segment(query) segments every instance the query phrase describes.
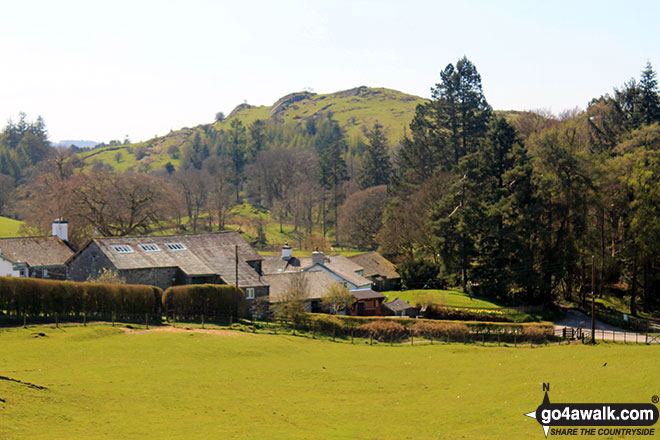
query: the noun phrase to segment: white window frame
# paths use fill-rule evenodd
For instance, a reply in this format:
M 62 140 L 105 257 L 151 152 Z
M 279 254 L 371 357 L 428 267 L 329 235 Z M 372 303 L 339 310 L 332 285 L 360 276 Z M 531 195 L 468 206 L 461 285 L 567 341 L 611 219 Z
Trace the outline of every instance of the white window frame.
M 161 251 L 161 250 L 156 243 L 141 243 L 137 245 L 145 252 L 157 252 Z
M 133 249 L 130 245 L 126 244 L 112 244 L 114 245 L 110 245 L 115 251 L 116 253 L 121 254 L 127 254 L 134 253 Z
M 168 243 L 164 243 L 168 250 L 172 251 L 176 251 L 187 250 L 185 246 L 182 243 L 178 242 L 170 242 Z
M 246 291 L 246 299 L 254 299 L 255 297 L 255 288 L 251 287 L 249 287 L 245 289 Z

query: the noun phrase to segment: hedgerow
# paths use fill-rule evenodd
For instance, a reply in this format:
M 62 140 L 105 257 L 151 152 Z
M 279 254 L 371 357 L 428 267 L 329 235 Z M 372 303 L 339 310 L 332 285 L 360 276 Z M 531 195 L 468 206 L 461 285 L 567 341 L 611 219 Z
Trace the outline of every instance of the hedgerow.
M 0 277 L 0 314 L 29 317 L 44 316 L 80 316 L 108 318 L 111 316 L 131 319 L 146 314 L 159 315 L 162 290 L 156 287 L 143 285 L 125 285 L 61 281 L 12 277 Z
M 228 285 L 200 284 L 169 287 L 163 294 L 162 299 L 163 308 L 168 316 L 175 315 L 182 319 L 196 319 L 203 316 L 207 317 L 226 318 L 230 316 L 247 317 L 245 295 L 241 289 L 237 289 L 233 286 Z

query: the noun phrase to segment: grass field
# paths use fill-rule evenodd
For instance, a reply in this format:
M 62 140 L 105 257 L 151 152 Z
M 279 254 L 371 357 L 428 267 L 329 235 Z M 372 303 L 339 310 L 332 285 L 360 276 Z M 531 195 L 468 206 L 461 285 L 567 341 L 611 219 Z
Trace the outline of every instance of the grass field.
M 595 347 L 579 345 L 530 348 L 502 348 L 452 344 L 390 346 L 341 343 L 290 336 L 242 333 L 207 334 L 187 332 L 159 331 L 127 334 L 120 329 L 101 324 L 87 327 L 11 329 L 0 330 L 0 375 L 47 387 L 43 390 L 0 379 L 0 439 L 147 438 L 361 439 L 543 438 L 540 426 L 522 414 L 535 410 L 542 400 L 541 383 L 551 383 L 550 399 L 559 402 L 647 402 L 658 390 L 660 371 L 657 367 L 660 346 L 600 345 Z M 46 337 L 33 337 L 40 331 Z
M 437 304 L 452 307 L 493 308 L 501 307 L 500 306 L 487 300 L 474 297 L 471 298 L 463 293 L 458 291 L 429 289 L 429 290 L 388 291 L 382 293 L 387 297 L 387 301 L 391 301 L 396 297 L 409 302 L 413 307 L 418 302 L 420 297 L 430 297 Z
M 20 221 L 0 216 L 0 238 L 5 237 L 11 237 L 18 236 L 20 227 L 23 223 Z

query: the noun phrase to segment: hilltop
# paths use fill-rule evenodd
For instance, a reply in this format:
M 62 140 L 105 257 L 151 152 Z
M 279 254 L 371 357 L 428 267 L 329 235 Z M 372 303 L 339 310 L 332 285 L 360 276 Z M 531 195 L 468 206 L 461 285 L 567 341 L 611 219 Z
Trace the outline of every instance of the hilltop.
M 185 127 L 163 136 L 154 138 L 144 142 L 122 145 L 105 146 L 81 153 L 79 157 L 88 165 L 99 164 L 108 165 L 121 172 L 131 169 L 138 171 L 161 168 L 169 162 L 177 168 L 180 160 L 175 151 L 196 133 L 220 132 L 228 129 L 232 120 L 240 119 L 246 127 L 257 120 L 270 121 L 283 125 L 301 123 L 308 118 L 327 113 L 332 113 L 333 117 L 346 132 L 349 144 L 356 145 L 363 136 L 363 130 L 373 124 L 376 120 L 385 127 L 391 145 L 398 144 L 406 128 L 412 119 L 417 105 L 427 101 L 423 98 L 390 89 L 361 86 L 351 89 L 328 94 L 318 94 L 310 92 L 295 92 L 282 97 L 270 106 L 254 106 L 246 103 L 238 105 L 225 119 L 209 124 L 201 124 L 192 128 Z

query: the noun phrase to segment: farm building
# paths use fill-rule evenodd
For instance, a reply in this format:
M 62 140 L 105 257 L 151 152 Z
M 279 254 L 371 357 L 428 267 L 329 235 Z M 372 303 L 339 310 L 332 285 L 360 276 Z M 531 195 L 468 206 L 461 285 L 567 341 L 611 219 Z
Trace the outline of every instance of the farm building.
M 363 276 L 364 268 L 341 255 L 333 255 L 327 256 L 321 251 L 314 251 L 311 257 L 298 258 L 293 256 L 291 248 L 285 245 L 280 256 L 265 256 L 263 264 L 265 276 L 299 272 L 312 273 L 322 273 L 326 275 L 323 279 L 341 283 L 348 288 L 355 298 L 356 302 L 351 310 L 351 314 L 361 316 L 380 315 L 380 305 L 384 299 L 383 295 L 372 290 L 372 282 Z M 310 287 L 310 297 L 319 299 L 326 293 L 327 285 L 317 284 Z
M 56 236 L 44 236 L 40 237 L 30 237 L 4 238 L 0 239 L 0 276 L 8 276 L 42 278 L 66 279 L 66 262 L 74 253 L 66 243 Z
M 95 238 L 69 260 L 67 264 L 68 278 L 75 281 L 83 281 L 98 274 L 104 269 L 115 270 L 131 284 L 145 284 L 157 286 L 164 289 L 173 285 L 212 283 L 217 284 L 235 284 L 238 275 L 238 286 L 244 290 L 249 300 L 268 295 L 269 291 L 268 286 L 262 279 L 262 257 L 236 232 L 213 233 L 192 235 L 151 236 Z
M 393 263 L 386 259 L 379 252 L 367 252 L 369 253 L 360 254 L 348 257 L 350 261 L 362 267 L 364 277 L 372 281 L 374 290 L 381 291 L 396 290 L 400 290 L 401 286 L 401 281 L 400 276 L 397 272 Z
M 4 238 L 0 239 L 0 276 L 8 276 L 57 279 L 66 280 L 66 262 L 74 253 L 67 241 L 68 237 L 68 223 L 61 219 L 56 219 L 52 224 L 52 235 L 48 236 Z
M 388 302 L 384 302 L 382 305 L 383 313 L 385 315 L 405 317 L 415 317 L 417 314 L 417 308 L 413 307 L 410 303 L 397 297 L 393 300 Z

